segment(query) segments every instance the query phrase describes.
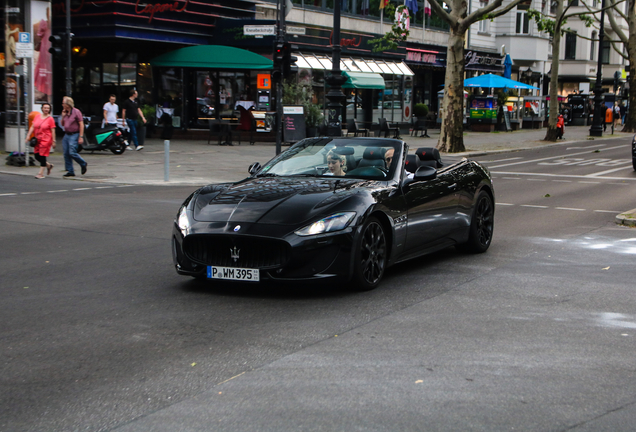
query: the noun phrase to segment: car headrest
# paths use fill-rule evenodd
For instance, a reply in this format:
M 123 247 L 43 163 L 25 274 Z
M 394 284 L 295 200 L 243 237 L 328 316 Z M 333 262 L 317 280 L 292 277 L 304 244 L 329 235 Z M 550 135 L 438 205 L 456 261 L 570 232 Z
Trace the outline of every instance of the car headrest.
M 384 160 L 384 156 L 386 152 L 384 149 L 377 147 L 367 147 L 364 151 L 363 155 L 363 159 L 368 159 L 375 160 L 380 159 Z
M 416 154 L 421 161 L 436 161 L 436 168 L 440 168 L 443 166 L 440 154 L 438 149 L 434 148 L 430 148 L 419 148 L 416 150 Z
M 406 171 L 407 171 L 411 173 L 415 173 L 418 167 L 418 158 L 416 155 L 412 154 L 408 154 L 406 157 L 405 166 Z

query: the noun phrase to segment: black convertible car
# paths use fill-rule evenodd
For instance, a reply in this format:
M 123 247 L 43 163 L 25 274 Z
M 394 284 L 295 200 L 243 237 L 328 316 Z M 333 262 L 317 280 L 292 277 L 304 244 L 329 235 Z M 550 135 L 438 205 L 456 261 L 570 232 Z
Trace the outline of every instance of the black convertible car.
M 433 148 L 420 148 L 413 154 L 408 152 L 408 145 L 401 140 L 377 138 L 308 138 L 297 143 L 262 166 L 256 163 L 249 167 L 250 177 L 236 183 L 214 184 L 199 188 L 187 198 L 179 210 L 174 223 L 172 247 L 174 263 L 179 274 L 202 278 L 257 282 L 265 280 L 288 281 L 329 280 L 354 281 L 352 285 L 361 290 L 373 289 L 380 283 L 387 266 L 454 245 L 463 250 L 480 254 L 490 247 L 494 224 L 494 192 L 489 171 L 477 162 L 465 159 L 449 165 L 442 163 L 439 152 Z

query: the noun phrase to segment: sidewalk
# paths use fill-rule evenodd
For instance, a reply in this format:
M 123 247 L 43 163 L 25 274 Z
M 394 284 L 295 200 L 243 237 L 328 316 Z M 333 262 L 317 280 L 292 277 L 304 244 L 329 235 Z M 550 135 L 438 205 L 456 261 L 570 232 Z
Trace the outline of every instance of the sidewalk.
M 88 172 L 81 177 L 79 165 L 75 164 L 76 177 L 64 181 L 88 181 L 117 184 L 178 185 L 199 185 L 240 180 L 248 176 L 247 168 L 254 162 L 265 163 L 275 155 L 275 143 L 258 143 L 252 146 L 246 144 L 231 146 L 208 145 L 206 140 L 174 140 L 170 142 L 169 182 L 164 181 L 164 141 L 159 139 L 146 139 L 143 151 L 127 151 L 120 155 L 115 155 L 110 152 L 81 152 L 82 157 L 88 162 Z M 588 140 L 589 126 L 566 127 L 565 140 L 554 143 L 543 141 L 546 129 L 491 133 L 465 132 L 464 141 L 467 151 L 452 156 L 467 156 L 564 144 Z M 16 174 L 30 177 L 29 181 L 48 181 L 34 179 L 39 167 L 19 167 L 4 165 L 7 152 L 1 152 L 0 173 Z M 439 130 L 429 130 L 430 138 L 412 137 L 404 134 L 402 138 L 408 143 L 412 151 L 418 147 L 435 147 L 439 137 Z M 65 172 L 63 158 L 60 145 L 56 152 L 51 154 L 49 161 L 55 165 L 50 177 L 61 179 Z M 615 135 L 606 134 L 594 140 L 631 136 L 631 134 L 615 132 Z M 0 140 L 0 148 L 4 149 L 4 145 Z

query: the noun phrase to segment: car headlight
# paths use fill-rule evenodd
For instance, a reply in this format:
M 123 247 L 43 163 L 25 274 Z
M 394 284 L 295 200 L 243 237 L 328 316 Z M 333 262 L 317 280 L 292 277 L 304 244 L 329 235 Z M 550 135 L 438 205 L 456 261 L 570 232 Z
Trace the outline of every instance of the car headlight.
M 341 213 L 337 213 L 317 221 L 294 232 L 300 236 L 308 236 L 337 231 L 345 229 L 354 217 L 356 213 L 354 212 L 345 212 Z
M 186 210 L 186 206 L 182 206 L 178 213 L 176 222 L 183 236 L 186 236 L 190 227 L 190 223 Z

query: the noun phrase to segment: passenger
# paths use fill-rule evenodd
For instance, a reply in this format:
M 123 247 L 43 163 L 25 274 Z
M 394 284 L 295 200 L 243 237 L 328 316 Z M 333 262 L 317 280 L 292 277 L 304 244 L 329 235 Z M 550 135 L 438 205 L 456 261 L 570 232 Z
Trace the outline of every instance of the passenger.
M 386 169 L 390 169 L 390 167 L 392 163 L 394 152 L 394 148 L 389 148 L 386 152 L 384 156 L 385 161 Z
M 325 175 L 344 176 L 346 169 L 346 159 L 344 155 L 340 155 L 336 153 L 332 149 L 327 155 L 327 160 L 329 171 L 328 173 L 325 173 Z

